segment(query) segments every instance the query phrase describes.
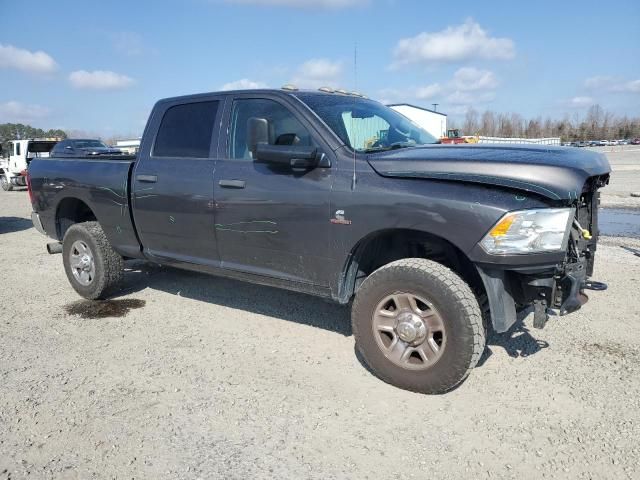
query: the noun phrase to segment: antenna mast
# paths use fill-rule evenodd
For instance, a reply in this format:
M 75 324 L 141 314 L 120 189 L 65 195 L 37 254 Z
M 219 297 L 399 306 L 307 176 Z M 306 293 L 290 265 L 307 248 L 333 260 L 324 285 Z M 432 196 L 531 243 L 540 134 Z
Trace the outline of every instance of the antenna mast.
M 357 65 L 357 41 L 354 45 L 354 82 L 355 86 L 354 91 L 358 92 Z M 352 184 L 351 189 L 355 191 L 356 181 L 356 152 L 355 145 L 352 145 L 353 155 L 353 167 Z M 352 137 L 354 134 L 354 126 L 353 113 L 352 111 L 351 120 L 351 125 Z M 354 107 L 355 105 L 355 96 L 354 98 Z

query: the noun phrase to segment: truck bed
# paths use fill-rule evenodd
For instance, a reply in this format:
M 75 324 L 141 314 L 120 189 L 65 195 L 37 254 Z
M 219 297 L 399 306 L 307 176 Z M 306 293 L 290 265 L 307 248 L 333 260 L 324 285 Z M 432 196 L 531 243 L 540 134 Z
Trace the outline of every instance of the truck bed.
M 136 157 L 127 155 L 104 156 L 34 159 L 29 166 L 29 173 L 32 185 L 34 210 L 39 216 L 46 233 L 60 241 L 65 231 L 64 219 L 66 213 L 70 218 L 78 215 L 78 200 L 90 205 L 114 249 L 124 256 L 139 256 L 140 247 L 130 213 L 130 176 Z M 62 213 L 62 220 L 56 222 L 56 216 L 58 212 Z

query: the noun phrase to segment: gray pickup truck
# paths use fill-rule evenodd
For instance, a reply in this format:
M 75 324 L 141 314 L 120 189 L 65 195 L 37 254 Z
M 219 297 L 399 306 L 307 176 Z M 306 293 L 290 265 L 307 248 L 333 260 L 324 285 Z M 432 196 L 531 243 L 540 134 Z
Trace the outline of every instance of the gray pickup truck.
M 591 280 L 598 235 L 598 189 L 608 183 L 610 167 L 603 155 L 573 148 L 503 145 L 441 145 L 432 136 L 395 111 L 354 93 L 285 89 L 211 93 L 160 100 L 153 109 L 136 156 L 33 159 L 28 172 L 34 226 L 56 241 L 48 244 L 50 253 L 62 253 L 65 271 L 73 288 L 86 299 L 102 299 L 117 292 L 126 259 L 140 259 L 323 296 L 343 304 L 352 303 L 352 324 L 358 353 L 376 375 L 394 385 L 417 392 L 442 393 L 463 382 L 483 353 L 487 329 L 505 333 L 521 315 L 533 310 L 535 327 L 543 327 L 550 308 L 563 315 L 579 309 L 586 301 L 585 289 L 600 290 L 607 286 Z

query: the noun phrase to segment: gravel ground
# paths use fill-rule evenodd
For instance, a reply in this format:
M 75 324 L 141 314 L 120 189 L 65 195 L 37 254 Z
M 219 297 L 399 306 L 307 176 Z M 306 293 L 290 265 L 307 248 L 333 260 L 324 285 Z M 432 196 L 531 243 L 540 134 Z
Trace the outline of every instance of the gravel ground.
M 443 396 L 421 396 L 386 385 L 371 375 L 356 358 L 347 309 L 308 296 L 165 268 L 133 264 L 126 277 L 127 291 L 119 300 L 97 305 L 80 301 L 65 279 L 60 256 L 49 256 L 44 249 L 45 240 L 27 221 L 30 209 L 26 192 L 0 192 L 0 257 L 2 268 L 0 331 L 0 479 L 35 478 L 78 479 L 105 478 L 318 478 L 380 479 L 395 478 L 522 478 L 640 479 L 640 258 L 621 246 L 640 249 L 640 240 L 605 237 L 599 250 L 595 279 L 609 283 L 608 292 L 596 292 L 583 310 L 566 317 L 552 318 L 544 330 L 532 330 L 530 317 L 505 334 L 492 336 L 479 366 L 461 387 Z

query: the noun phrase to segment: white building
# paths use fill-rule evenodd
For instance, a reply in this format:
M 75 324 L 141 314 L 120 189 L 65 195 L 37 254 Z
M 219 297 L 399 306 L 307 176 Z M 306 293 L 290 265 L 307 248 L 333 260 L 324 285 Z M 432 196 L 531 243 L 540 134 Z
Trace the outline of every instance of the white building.
M 409 104 L 405 103 L 387 105 L 391 108 L 395 110 L 411 120 L 436 138 L 440 138 L 446 136 L 447 128 L 447 115 L 443 113 Z
M 129 140 L 121 140 L 117 141 L 115 147 L 119 149 L 123 152 L 127 154 L 131 154 L 132 155 L 137 154 L 140 146 L 140 139 L 133 139 Z

